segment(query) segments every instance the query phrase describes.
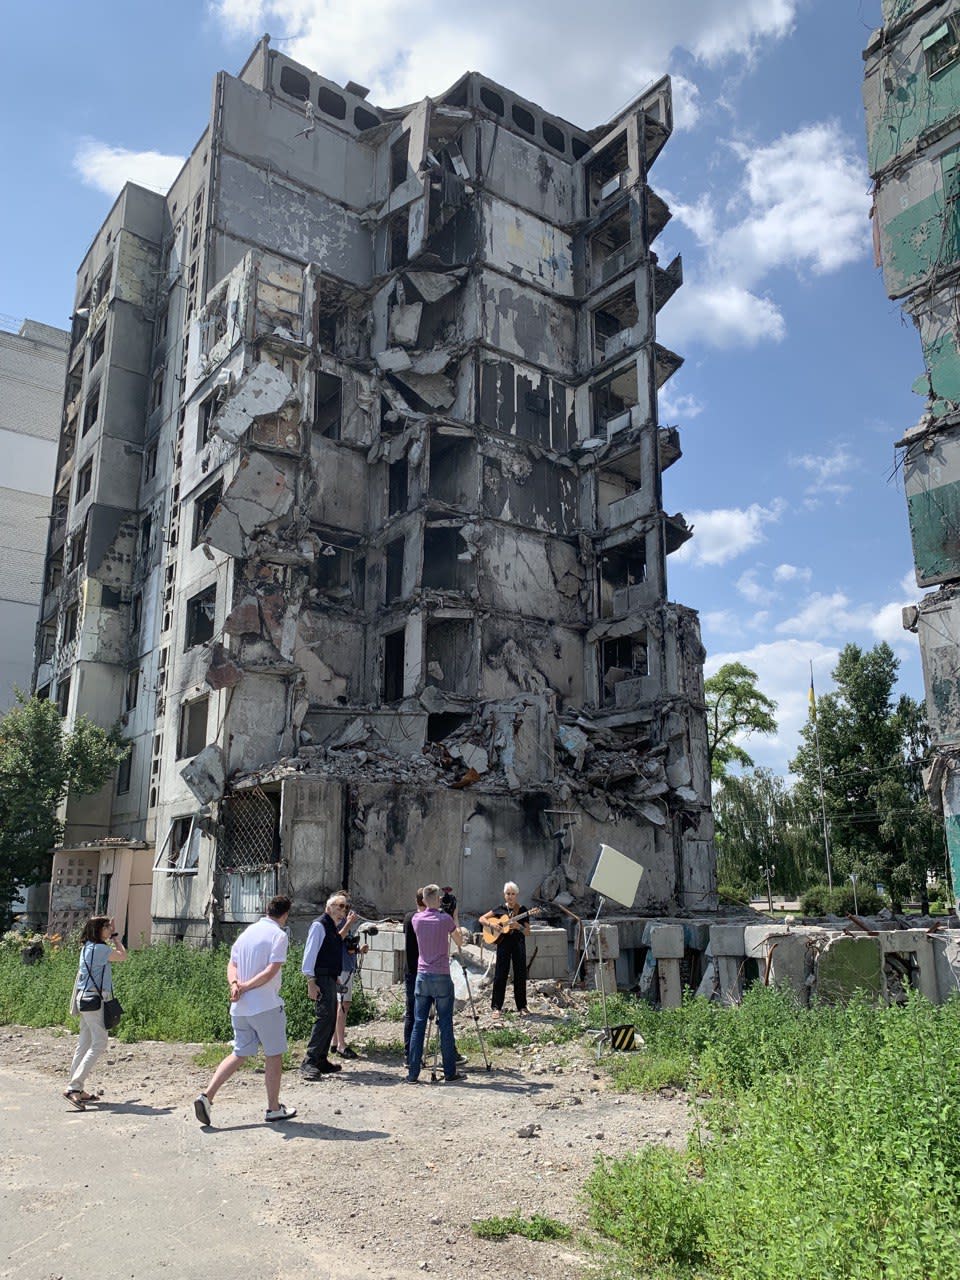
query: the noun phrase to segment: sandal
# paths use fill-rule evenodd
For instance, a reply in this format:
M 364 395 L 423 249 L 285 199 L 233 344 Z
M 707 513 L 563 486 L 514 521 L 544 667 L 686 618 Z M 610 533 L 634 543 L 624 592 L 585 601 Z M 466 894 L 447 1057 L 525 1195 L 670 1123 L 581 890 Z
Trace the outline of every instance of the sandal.
M 64 1097 L 73 1108 L 79 1111 L 85 1111 L 85 1106 L 82 1091 L 68 1089 L 64 1091 Z
M 89 1093 L 83 1090 L 79 1095 L 81 1102 L 85 1104 L 88 1103 L 97 1103 L 101 1100 L 98 1095 Z

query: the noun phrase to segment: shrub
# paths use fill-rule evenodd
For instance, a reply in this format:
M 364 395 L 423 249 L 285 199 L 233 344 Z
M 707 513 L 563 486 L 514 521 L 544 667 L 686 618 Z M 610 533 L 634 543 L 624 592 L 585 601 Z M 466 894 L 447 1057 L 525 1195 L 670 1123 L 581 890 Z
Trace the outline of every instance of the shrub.
M 857 885 L 856 895 L 851 884 L 837 885 L 831 892 L 825 885 L 818 885 L 806 890 L 800 900 L 801 912 L 808 916 L 820 916 L 831 914 L 842 916 L 847 914 L 874 915 L 887 905 L 884 899 L 871 885 Z

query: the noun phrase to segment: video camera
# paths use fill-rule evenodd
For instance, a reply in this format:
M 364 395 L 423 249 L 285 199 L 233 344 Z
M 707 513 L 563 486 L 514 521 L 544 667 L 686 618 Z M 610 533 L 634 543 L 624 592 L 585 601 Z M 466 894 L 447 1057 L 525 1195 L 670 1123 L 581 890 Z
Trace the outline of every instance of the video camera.
M 365 937 L 372 937 L 377 935 L 379 931 L 376 925 L 368 923 L 362 923 L 355 934 L 348 935 L 344 942 L 345 948 L 349 954 L 357 954 L 364 943 Z
M 457 899 L 453 892 L 452 887 L 446 886 L 441 889 L 440 905 L 440 909 L 452 917 L 455 915 L 457 908 Z

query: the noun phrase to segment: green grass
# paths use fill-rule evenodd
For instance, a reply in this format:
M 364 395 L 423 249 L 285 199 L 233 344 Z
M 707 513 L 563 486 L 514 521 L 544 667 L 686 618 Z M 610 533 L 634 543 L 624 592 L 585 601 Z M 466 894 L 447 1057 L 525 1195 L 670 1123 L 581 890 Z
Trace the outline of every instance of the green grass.
M 496 1216 L 475 1220 L 472 1224 L 473 1233 L 480 1239 L 502 1241 L 512 1235 L 518 1235 L 534 1241 L 547 1241 L 568 1240 L 572 1234 L 569 1227 L 555 1219 L 536 1213 L 527 1218 L 516 1211 L 507 1217 Z
M 621 1160 L 599 1159 L 585 1189 L 592 1226 L 617 1249 L 616 1275 L 697 1280 L 954 1280 L 960 1276 L 960 1118 L 960 999 L 935 1009 L 917 996 L 904 1007 L 879 1008 L 856 1002 L 844 1008 L 800 1008 L 790 995 L 757 986 L 749 991 L 741 1009 L 728 1010 L 696 1000 L 660 1017 L 656 1028 L 640 1013 L 647 1048 L 632 1059 L 610 1059 L 615 1080 L 624 1088 L 640 1087 L 655 1065 L 672 1061 L 695 1095 L 709 1100 L 697 1104 L 695 1132 L 684 1153 L 651 1146 Z

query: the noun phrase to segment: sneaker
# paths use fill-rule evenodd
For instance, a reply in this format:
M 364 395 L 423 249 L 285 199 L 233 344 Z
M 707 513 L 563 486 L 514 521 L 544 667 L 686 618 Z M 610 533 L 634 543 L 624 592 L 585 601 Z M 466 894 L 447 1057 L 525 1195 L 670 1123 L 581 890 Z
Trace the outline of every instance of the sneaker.
M 456 1055 L 455 1062 L 457 1067 L 463 1066 L 467 1064 L 468 1060 L 462 1054 L 458 1052 Z
M 408 1076 L 404 1078 L 403 1083 L 409 1085 L 416 1085 L 420 1083 L 419 1078 L 414 1078 Z
M 322 1059 L 316 1066 L 317 1072 L 321 1075 L 340 1072 L 342 1068 L 341 1064 L 329 1062 L 329 1059 Z
M 444 1076 L 437 1082 L 445 1084 L 465 1082 L 468 1078 L 462 1073 L 458 1072 L 451 1076 Z
M 282 1104 L 275 1110 L 267 1110 L 265 1113 L 265 1121 L 270 1122 L 283 1121 L 293 1118 L 297 1113 L 296 1108 L 288 1108 Z
M 300 1068 L 299 1073 L 300 1079 L 305 1082 L 314 1082 L 321 1079 L 321 1072 L 315 1067 L 309 1066 Z
M 342 1058 L 350 1060 L 354 1060 L 358 1059 L 360 1055 L 350 1046 L 348 1045 L 343 1050 L 339 1051 Z
M 206 1095 L 201 1092 L 194 1101 L 194 1106 L 195 1114 L 199 1122 L 205 1126 L 211 1126 L 211 1110 L 212 1104 Z

